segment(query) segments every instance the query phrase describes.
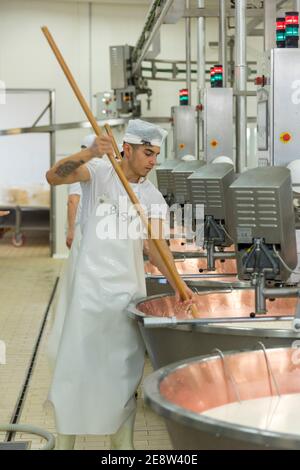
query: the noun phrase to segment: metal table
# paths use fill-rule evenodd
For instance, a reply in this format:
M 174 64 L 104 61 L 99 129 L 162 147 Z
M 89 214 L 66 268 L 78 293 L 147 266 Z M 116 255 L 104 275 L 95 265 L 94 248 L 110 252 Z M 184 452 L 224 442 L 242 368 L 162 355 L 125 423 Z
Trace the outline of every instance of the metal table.
M 0 239 L 4 235 L 7 230 L 13 229 L 12 244 L 17 247 L 22 247 L 25 241 L 24 231 L 29 230 L 37 231 L 35 230 L 50 232 L 50 206 L 34 205 L 18 205 L 6 204 L 4 205 L 0 205 L 0 210 L 9 210 L 10 214 L 0 218 Z

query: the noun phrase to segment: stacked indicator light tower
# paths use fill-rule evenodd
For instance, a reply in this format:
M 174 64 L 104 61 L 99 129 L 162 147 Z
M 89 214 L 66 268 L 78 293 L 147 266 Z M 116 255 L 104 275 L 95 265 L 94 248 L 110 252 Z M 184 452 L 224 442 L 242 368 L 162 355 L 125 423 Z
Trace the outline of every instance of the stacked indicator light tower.
M 276 44 L 278 48 L 285 48 L 286 40 L 286 35 L 285 31 L 286 27 L 285 18 L 283 17 L 279 17 L 277 18 L 276 19 Z
M 180 106 L 184 106 L 189 105 L 189 92 L 187 88 L 183 89 L 182 88 L 179 92 L 179 102 Z
M 299 13 L 294 11 L 290 12 L 286 12 L 285 17 L 280 17 L 276 18 L 276 42 L 277 48 L 298 48 L 299 36 Z
M 299 13 L 297 12 L 286 12 L 285 19 L 285 27 L 286 47 L 289 48 L 298 48 L 299 34 Z
M 211 67 L 210 72 L 210 79 L 211 87 L 214 88 L 222 88 L 223 86 L 223 66 L 221 65 L 216 65 L 213 67 Z

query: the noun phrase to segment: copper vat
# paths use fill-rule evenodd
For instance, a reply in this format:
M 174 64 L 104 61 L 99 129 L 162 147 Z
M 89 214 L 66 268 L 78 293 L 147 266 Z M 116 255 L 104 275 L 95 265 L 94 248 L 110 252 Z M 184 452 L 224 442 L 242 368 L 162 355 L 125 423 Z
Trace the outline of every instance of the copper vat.
M 236 261 L 232 259 L 226 259 L 224 263 L 220 260 L 216 260 L 216 271 L 209 271 L 206 269 L 207 263 L 206 258 L 202 257 L 192 258 L 188 258 L 186 252 L 182 252 L 182 256 L 178 250 L 175 260 L 176 267 L 179 273 L 184 280 L 188 280 L 223 281 L 233 282 L 238 281 L 236 273 Z M 172 289 L 167 282 L 165 278 L 160 272 L 157 267 L 152 264 L 147 260 L 144 265 L 146 280 L 147 295 L 150 296 L 165 293 L 172 293 Z
M 300 426 L 295 413 L 300 407 L 300 351 L 293 347 L 270 349 L 264 349 L 264 345 L 258 345 L 259 350 L 223 354 L 219 351 L 213 355 L 194 358 L 162 368 L 146 378 L 144 385 L 145 400 L 157 413 L 165 418 L 174 449 L 205 449 L 212 450 L 235 449 L 256 450 L 271 449 L 300 449 Z M 263 419 L 257 403 L 273 403 L 273 406 L 265 409 Z M 223 409 L 222 419 L 216 418 L 216 411 Z M 245 412 L 249 404 L 253 405 L 251 414 Z M 232 409 L 238 410 L 235 414 L 229 414 Z
M 171 363 L 198 355 L 209 354 L 215 347 L 226 351 L 252 348 L 257 341 L 263 341 L 266 347 L 273 347 L 290 346 L 294 340 L 300 339 L 300 333 L 293 330 L 291 326 L 296 307 L 297 298 L 279 298 L 274 301 L 267 300 L 268 314 L 249 318 L 254 309 L 254 289 L 237 288 L 233 289 L 205 291 L 195 297 L 195 301 L 199 314 L 197 319 L 192 318 L 190 313 L 175 302 L 175 297 L 171 295 L 154 296 L 141 300 L 135 304 L 128 305 L 128 314 L 138 322 L 152 365 L 156 369 Z

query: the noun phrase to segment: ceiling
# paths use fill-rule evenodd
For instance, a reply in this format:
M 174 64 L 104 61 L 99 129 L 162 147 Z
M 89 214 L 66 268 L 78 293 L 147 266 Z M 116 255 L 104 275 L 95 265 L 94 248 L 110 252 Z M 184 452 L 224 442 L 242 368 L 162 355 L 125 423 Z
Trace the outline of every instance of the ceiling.
M 51 0 L 51 2 L 62 3 L 87 3 L 108 4 L 112 4 L 131 5 L 146 5 L 146 6 L 151 4 L 151 0 Z M 49 0 L 38 0 L 40 1 L 49 2 Z
M 50 2 L 63 3 L 83 3 L 87 4 L 89 3 L 93 4 L 106 5 L 115 5 L 132 6 L 136 5 L 143 6 L 147 7 L 147 11 L 153 0 L 52 0 Z M 220 0 L 205 0 L 205 7 L 209 9 L 216 9 L 218 12 Z M 277 4 L 279 4 L 281 8 L 294 8 L 294 0 L 276 0 Z M 261 8 L 264 0 L 247 0 L 247 6 L 251 8 Z M 198 5 L 198 0 L 190 0 L 190 7 L 195 9 Z M 235 0 L 226 0 L 227 7 L 235 5 Z M 37 0 L 40 2 L 49 2 L 50 0 Z
M 88 3 L 109 4 L 133 5 L 150 5 L 152 2 L 152 0 L 51 0 L 52 2 L 63 3 Z M 205 4 L 206 8 L 218 8 L 219 4 L 219 0 L 205 0 Z M 262 3 L 262 0 L 247 0 L 247 5 L 255 8 L 260 7 Z M 191 7 L 196 7 L 198 2 L 195 0 L 190 0 Z M 226 0 L 227 6 L 235 2 L 232 0 Z M 292 4 L 292 1 L 286 0 L 285 4 Z M 38 0 L 40 1 L 49 2 L 49 0 Z M 184 1 L 186 0 L 181 0 Z

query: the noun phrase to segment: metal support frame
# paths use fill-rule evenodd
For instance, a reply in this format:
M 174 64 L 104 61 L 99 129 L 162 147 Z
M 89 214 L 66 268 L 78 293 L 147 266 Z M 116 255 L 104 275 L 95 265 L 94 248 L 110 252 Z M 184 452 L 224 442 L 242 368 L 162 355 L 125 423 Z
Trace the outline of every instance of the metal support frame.
M 45 114 L 47 111 L 51 109 L 51 97 L 49 102 L 40 114 L 36 119 L 32 125 L 32 127 L 35 127 L 36 125 L 41 119 Z
M 189 95 L 189 101 L 188 103 L 190 106 L 191 102 L 191 18 L 187 17 L 186 19 L 185 17 L 185 21 L 186 49 L 186 87 L 188 91 Z M 190 5 L 190 0 L 186 0 L 186 8 L 189 9 Z
M 276 42 L 275 29 L 274 25 L 276 24 L 276 18 L 277 6 L 275 0 L 264 0 L 264 49 L 265 51 L 276 47 Z
M 262 17 L 256 17 L 249 21 L 247 25 L 247 33 L 248 35 L 252 35 L 252 33 L 258 25 L 262 23 L 264 20 L 264 15 L 260 16 Z M 276 5 L 276 9 L 278 9 L 285 4 L 287 0 L 277 0 Z M 274 0 L 271 0 L 272 3 L 274 3 Z
M 133 74 L 136 74 L 139 69 L 142 62 L 159 29 L 173 2 L 173 0 L 166 0 L 164 5 L 158 17 L 155 22 L 155 15 L 158 4 L 157 0 L 154 0 L 150 8 L 148 16 L 147 15 L 146 25 L 138 42 L 133 52 L 133 58 L 134 62 L 133 70 Z
M 48 125 L 17 128 L 4 129 L 0 130 L 0 135 L 13 135 L 29 133 L 44 133 L 75 129 L 91 129 L 91 124 L 87 121 L 83 121 L 79 122 L 73 122 L 57 124 L 52 123 Z M 100 127 L 106 123 L 113 127 L 121 126 L 126 124 L 129 118 L 116 118 L 118 119 L 101 120 L 97 121 Z M 164 120 L 160 122 L 164 122 L 165 118 L 159 118 Z M 153 119 L 159 119 L 157 118 L 152 118 Z
M 236 99 L 236 169 L 237 173 L 241 173 L 247 165 L 247 97 L 242 94 L 247 91 L 247 74 L 246 51 L 246 0 L 236 0 L 236 40 L 235 63 L 235 77 L 236 89 L 239 93 Z
M 198 8 L 192 8 L 190 9 L 185 11 L 183 16 L 186 17 L 192 17 L 197 18 L 201 17 L 210 18 L 215 18 L 219 17 L 220 13 L 219 12 L 212 8 L 206 8 L 202 9 Z M 258 20 L 259 18 L 259 22 L 261 22 L 263 18 L 263 10 L 262 8 L 258 8 L 256 9 L 246 9 L 246 17 L 254 18 Z M 230 8 L 225 11 L 227 11 L 226 15 L 230 17 L 235 17 L 235 10 L 234 8 Z
M 197 95 L 198 103 L 201 104 L 201 95 L 204 91 L 205 85 L 206 63 L 206 51 L 205 47 L 206 43 L 205 24 L 205 18 L 199 17 L 197 20 Z M 201 118 L 199 110 L 197 116 L 197 156 L 199 159 L 200 151 L 204 151 L 204 132 L 203 121 Z M 198 8 L 205 8 L 205 0 L 198 0 Z
M 146 59 L 141 69 L 143 79 L 149 80 L 170 81 L 175 81 L 182 82 L 186 81 L 186 70 L 184 66 L 187 61 L 179 60 Z M 191 61 L 192 66 L 196 65 L 197 66 L 191 69 L 191 81 L 199 81 L 199 70 L 201 77 L 200 79 L 201 83 L 209 82 L 209 74 L 210 72 L 209 67 L 206 71 L 205 66 L 215 65 L 216 61 L 205 61 L 205 57 L 201 54 L 204 58 L 200 65 L 195 61 Z M 250 73 L 256 76 L 257 72 L 256 67 L 256 61 L 247 61 L 247 70 L 250 69 Z M 230 60 L 228 63 L 229 66 L 233 66 L 235 62 Z M 197 85 L 198 90 L 203 89 L 205 85 L 200 87 Z M 200 47 L 202 51 L 205 45 Z M 193 78 L 196 74 L 197 78 Z M 207 74 L 207 81 L 205 77 Z
M 294 0 L 294 10 L 298 11 L 299 13 L 300 11 L 300 0 Z
M 226 11 L 226 0 L 219 0 L 219 62 L 223 67 L 223 86 L 227 86 L 228 65 L 227 62 L 227 34 Z

